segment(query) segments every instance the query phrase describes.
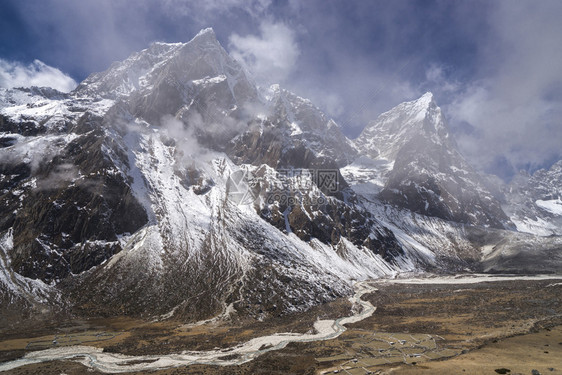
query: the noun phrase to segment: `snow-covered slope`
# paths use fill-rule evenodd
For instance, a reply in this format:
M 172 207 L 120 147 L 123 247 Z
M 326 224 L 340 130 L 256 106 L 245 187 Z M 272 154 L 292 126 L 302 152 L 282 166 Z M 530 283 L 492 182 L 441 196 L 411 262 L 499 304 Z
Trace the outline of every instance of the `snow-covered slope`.
M 388 202 L 421 214 L 442 218 L 451 221 L 503 228 L 512 224 L 502 210 L 500 204 L 487 189 L 481 177 L 461 156 L 451 135 L 441 110 L 436 104 L 431 93 L 427 93 L 415 101 L 403 103 L 383 114 L 375 121 L 368 125 L 355 142 L 362 157 L 344 171 L 351 179 L 354 171 L 359 174 L 355 177 L 368 176 L 366 183 L 373 184 L 373 191 L 380 191 L 379 197 Z M 368 157 L 373 171 L 369 174 L 365 165 Z
M 75 313 L 124 314 L 193 320 L 234 313 L 261 318 L 303 309 L 350 293 L 353 280 L 431 269 L 444 271 L 481 269 L 485 250 L 506 238 L 506 231 L 492 231 L 487 227 L 510 224 L 478 174 L 460 157 L 441 113 L 430 94 L 389 111 L 368 126 L 355 144 L 342 134 L 338 125 L 310 102 L 275 85 L 263 92 L 255 86 L 249 74 L 222 48 L 211 29 L 205 29 L 188 43 L 157 43 L 100 73 L 92 74 L 69 95 L 43 88 L 0 90 L 0 295 L 4 301 L 39 310 L 46 305 L 70 306 Z M 558 213 L 558 197 L 541 195 L 532 202 L 553 216 Z M 486 257 L 490 269 L 501 269 L 503 257 Z M 477 230 L 495 233 L 479 243 Z M 539 241 L 551 251 L 558 243 L 556 239 L 548 243 Z M 510 241 L 503 241 L 501 249 L 510 249 Z
M 74 308 L 106 314 L 123 313 L 199 319 L 227 311 L 258 316 L 300 310 L 351 292 L 351 281 L 415 269 L 417 263 L 403 251 L 395 236 L 359 204 L 354 192 L 348 189 L 338 170 L 341 148 L 354 149 L 335 124 L 307 100 L 275 87 L 268 96 L 261 95 L 241 67 L 218 43 L 212 30 L 204 30 L 188 43 L 172 44 L 157 43 L 100 73 L 92 74 L 69 96 L 42 89 L 1 91 L 0 166 L 3 211 L 0 234 L 11 236 L 10 245 L 5 248 L 6 268 L 25 280 L 49 283 L 57 291 L 62 291 Z M 256 177 L 246 182 L 253 198 L 245 203 L 233 198 L 231 179 L 242 171 Z
M 293 141 L 300 142 L 307 148 L 313 150 L 318 157 L 325 157 L 336 161 L 339 167 L 346 165 L 354 159 L 356 152 L 350 140 L 342 134 L 338 124 L 329 118 L 308 100 L 300 97 L 286 90 L 281 89 L 278 85 L 272 85 L 266 95 L 271 109 L 270 117 L 276 120 L 276 126 L 283 126 Z
M 432 137 L 435 143 L 444 143 L 450 148 L 454 148 L 454 142 L 444 121 L 440 108 L 436 106 L 432 93 L 428 92 L 416 100 L 403 103 L 382 114 L 374 121 L 368 124 L 355 142 L 361 152 L 367 156 L 378 159 L 395 160 L 400 150 L 413 139 L 420 137 Z
M 562 226 L 554 220 L 558 211 L 558 188 L 561 184 L 558 163 L 549 171 L 538 172 L 535 179 L 512 184 L 509 194 L 502 194 L 505 189 L 499 180 L 480 175 L 465 161 L 458 151 L 442 113 L 429 92 L 417 100 L 400 104 L 369 124 L 355 142 L 360 156 L 352 163 L 342 169 L 342 174 L 365 206 L 383 225 L 392 230 L 406 252 L 414 248 L 421 264 L 439 269 L 526 272 L 551 272 L 560 268 L 561 264 L 558 254 L 561 242 L 560 238 L 542 239 L 511 232 L 515 227 L 500 207 L 500 200 L 519 230 L 527 231 L 514 211 L 540 213 L 536 221 L 543 232 L 546 225 L 554 234 Z M 523 259 L 533 259 L 533 265 L 526 263 Z
M 530 233 L 542 236 L 557 235 L 562 235 L 562 161 L 558 161 L 548 170 L 542 169 L 535 172 L 532 176 L 524 172 L 518 174 L 505 189 L 506 202 L 503 207 L 517 227 L 518 231 Z

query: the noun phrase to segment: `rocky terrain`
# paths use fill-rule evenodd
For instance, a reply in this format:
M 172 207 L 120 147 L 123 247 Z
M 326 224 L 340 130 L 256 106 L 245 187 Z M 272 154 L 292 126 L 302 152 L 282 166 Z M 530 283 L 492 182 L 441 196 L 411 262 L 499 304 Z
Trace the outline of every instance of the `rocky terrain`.
M 373 316 L 347 326 L 348 330 L 336 338 L 323 341 L 291 343 L 286 348 L 265 353 L 250 362 L 235 366 L 196 365 L 159 370 L 156 374 L 302 374 L 349 373 L 353 374 L 428 373 L 446 374 L 458 372 L 489 374 L 497 370 L 528 374 L 535 370 L 542 374 L 562 372 L 559 361 L 562 338 L 561 321 L 560 278 L 508 278 L 487 281 L 487 276 L 464 275 L 460 277 L 437 277 L 395 280 L 380 280 L 371 284 L 377 289 L 365 298 L 377 307 Z M 87 340 L 82 344 L 105 348 L 103 352 L 143 356 L 176 353 L 186 350 L 210 350 L 229 347 L 257 336 L 279 331 L 306 332 L 317 316 L 323 319 L 349 313 L 349 306 L 344 303 L 331 303 L 314 308 L 297 319 L 272 319 L 259 324 L 214 321 L 199 325 L 185 325 L 169 322 L 144 323 L 127 319 L 83 322 L 60 329 L 56 336 L 61 348 L 66 346 L 64 339 Z M 4 360 L 22 353 L 52 347 L 53 336 L 43 332 L 43 336 L 8 337 L 0 343 Z M 6 373 L 17 374 L 102 373 L 72 361 L 53 361 L 14 368 Z M 139 359 L 130 363 L 144 363 Z
M 191 322 L 207 319 L 262 321 L 290 316 L 350 295 L 354 281 L 413 272 L 465 272 L 558 273 L 562 268 L 560 162 L 535 174 L 518 176 L 510 185 L 496 185 L 469 165 L 458 150 L 447 122 L 431 93 L 395 107 L 367 125 L 357 140 L 345 138 L 338 124 L 309 101 L 276 85 L 266 88 L 257 87 L 250 74 L 220 45 L 212 29 L 205 29 L 187 43 L 156 43 L 99 73 L 92 74 L 68 95 L 49 88 L 0 89 L 0 332 L 5 335 L 57 320 L 59 316 L 89 319 L 123 316 L 147 320 Z
M 512 180 L 504 189 L 506 195 L 504 208 L 506 213 L 508 213 L 519 231 L 546 236 L 555 235 L 553 236 L 562 235 L 562 160 L 553 165 L 547 170 L 543 169 L 536 171 L 532 176 L 523 171 Z

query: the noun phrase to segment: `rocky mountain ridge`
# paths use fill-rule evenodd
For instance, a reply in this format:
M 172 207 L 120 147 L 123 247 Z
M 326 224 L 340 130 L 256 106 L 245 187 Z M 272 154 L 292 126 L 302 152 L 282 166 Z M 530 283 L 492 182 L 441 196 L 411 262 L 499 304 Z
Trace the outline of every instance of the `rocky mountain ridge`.
M 151 316 L 189 321 L 217 316 L 248 316 L 260 319 L 301 310 L 350 293 L 353 280 L 423 271 L 501 270 L 504 263 L 514 268 L 513 256 L 524 259 L 531 251 L 530 242 L 550 253 L 560 248 L 561 239 L 518 234 L 496 198 L 459 153 L 440 110 L 430 93 L 394 108 L 369 125 L 354 142 L 344 137 L 338 125 L 310 102 L 276 86 L 261 91 L 244 70 L 222 47 L 211 29 L 205 29 L 187 43 L 157 43 L 102 72 L 91 75 L 68 95 L 44 88 L 0 90 L 0 199 L 3 208 L 0 223 L 0 295 L 6 319 L 14 308 L 33 312 L 65 307 L 78 314 Z M 553 261 L 542 271 L 554 271 L 562 262 Z

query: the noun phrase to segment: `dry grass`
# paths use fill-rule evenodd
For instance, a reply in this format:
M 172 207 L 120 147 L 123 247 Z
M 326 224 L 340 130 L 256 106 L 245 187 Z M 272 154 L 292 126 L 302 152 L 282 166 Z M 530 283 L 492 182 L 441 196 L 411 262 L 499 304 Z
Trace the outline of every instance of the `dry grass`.
M 531 374 L 531 370 L 536 369 L 542 374 L 562 374 L 562 286 L 546 287 L 556 281 L 543 281 L 516 281 L 461 285 L 403 285 L 381 284 L 378 291 L 366 297 L 378 308 L 373 316 L 350 326 L 349 330 L 336 339 L 309 343 L 294 343 L 279 351 L 267 353 L 244 365 L 225 367 L 196 365 L 159 371 L 154 374 L 314 374 L 343 369 L 352 374 L 365 374 L 367 370 L 379 374 L 496 374 L 495 369 L 508 368 L 511 374 Z M 190 349 L 210 349 L 215 347 L 228 346 L 268 333 L 284 331 L 304 332 L 309 329 L 317 316 L 339 316 L 347 314 L 349 306 L 344 299 L 339 302 L 318 307 L 305 314 L 265 322 L 237 321 L 229 323 L 187 326 L 174 322 L 142 322 L 121 318 L 89 321 L 98 328 L 104 325 L 108 331 L 127 332 L 109 342 L 98 344 L 108 350 L 137 354 L 167 353 Z M 80 364 L 66 362 L 53 362 L 22 367 L 12 371 L 13 374 L 83 374 L 86 370 Z M 29 338 L 11 338 L 10 343 L 12 349 L 21 347 Z

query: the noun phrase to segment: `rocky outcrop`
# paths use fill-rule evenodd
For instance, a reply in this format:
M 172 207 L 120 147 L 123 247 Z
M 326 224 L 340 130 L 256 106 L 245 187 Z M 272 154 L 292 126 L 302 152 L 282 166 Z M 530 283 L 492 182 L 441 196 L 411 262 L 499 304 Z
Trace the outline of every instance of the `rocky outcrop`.
M 385 176 L 379 197 L 387 202 L 414 212 L 457 222 L 499 228 L 513 227 L 498 200 L 489 192 L 483 179 L 464 159 L 459 152 L 440 109 L 435 102 L 431 93 L 427 93 L 417 100 L 401 104 L 380 116 L 377 120 L 369 124 L 356 141 L 361 154 L 375 159 L 381 159 L 392 165 L 392 169 Z

